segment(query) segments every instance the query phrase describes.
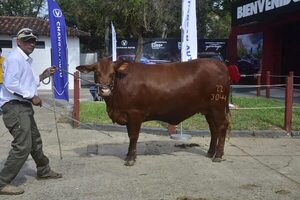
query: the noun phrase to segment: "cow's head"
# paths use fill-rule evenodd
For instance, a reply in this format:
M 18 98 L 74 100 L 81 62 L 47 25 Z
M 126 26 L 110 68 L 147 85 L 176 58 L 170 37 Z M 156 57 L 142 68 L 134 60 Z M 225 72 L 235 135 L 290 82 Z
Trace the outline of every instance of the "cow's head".
M 96 85 L 98 88 L 98 93 L 102 96 L 110 96 L 112 92 L 114 85 L 114 80 L 116 71 L 117 72 L 123 73 L 127 70 L 128 64 L 128 63 L 119 61 L 113 62 L 109 59 L 103 58 L 105 59 L 100 59 L 97 63 L 89 65 L 81 65 L 75 68 L 78 70 L 83 73 L 94 71 L 95 75 L 94 77 Z

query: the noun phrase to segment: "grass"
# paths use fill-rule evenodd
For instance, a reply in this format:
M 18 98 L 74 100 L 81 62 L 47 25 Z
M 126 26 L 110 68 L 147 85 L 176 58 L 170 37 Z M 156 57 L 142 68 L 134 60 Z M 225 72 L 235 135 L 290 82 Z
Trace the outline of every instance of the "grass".
M 239 107 L 235 110 L 231 110 L 231 126 L 232 130 L 282 130 L 284 127 L 284 102 L 279 100 L 269 99 L 261 97 L 233 97 L 233 103 Z M 103 102 L 80 102 L 80 119 L 83 123 L 102 124 L 112 124 L 111 120 L 108 116 L 106 112 L 106 104 Z M 183 130 L 207 130 L 208 126 L 204 116 L 200 114 L 196 114 L 182 123 Z M 292 128 L 295 132 L 300 130 L 300 104 L 294 104 L 295 108 L 293 110 L 293 115 Z M 168 124 L 163 122 L 157 121 L 150 121 L 142 124 L 142 127 L 146 127 L 167 128 Z M 270 108 L 272 107 L 281 107 L 279 108 Z M 256 108 L 265 108 L 263 109 L 254 109 Z

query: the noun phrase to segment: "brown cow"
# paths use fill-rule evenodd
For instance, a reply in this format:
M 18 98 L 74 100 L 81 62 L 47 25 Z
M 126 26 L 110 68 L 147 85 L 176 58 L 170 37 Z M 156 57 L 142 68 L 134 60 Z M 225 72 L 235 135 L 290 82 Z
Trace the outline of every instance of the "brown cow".
M 178 124 L 188 118 L 197 113 L 201 113 L 205 116 L 210 128 L 211 136 L 211 141 L 207 156 L 211 158 L 216 162 L 220 162 L 224 153 L 224 149 L 226 133 L 229 125 L 229 115 L 228 102 L 230 86 L 230 80 L 227 68 L 222 62 L 208 59 L 198 59 L 186 62 L 169 63 L 149 65 L 138 63 L 119 61 L 113 62 L 108 59 L 101 59 L 96 64 L 78 66 L 76 69 L 83 73 L 95 71 L 95 81 L 98 85 L 98 92 L 104 99 L 107 105 L 107 112 L 112 121 L 122 125 L 126 125 L 130 141 L 127 155 L 125 165 L 134 165 L 136 157 L 136 146 L 142 122 L 153 120 L 159 120 L 171 124 Z

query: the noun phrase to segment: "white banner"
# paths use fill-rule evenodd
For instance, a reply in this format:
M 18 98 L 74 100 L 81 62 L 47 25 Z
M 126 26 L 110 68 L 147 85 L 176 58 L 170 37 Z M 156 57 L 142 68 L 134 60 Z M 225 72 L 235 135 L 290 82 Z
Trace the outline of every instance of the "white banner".
M 112 40 L 112 61 L 116 61 L 116 55 L 117 57 L 116 48 L 117 42 L 116 38 L 116 34 L 115 29 L 113 25 L 113 23 L 111 23 Z
M 181 61 L 186 61 L 190 60 L 198 58 L 197 57 L 197 33 L 196 12 L 196 0 L 182 0 L 182 14 L 181 35 Z

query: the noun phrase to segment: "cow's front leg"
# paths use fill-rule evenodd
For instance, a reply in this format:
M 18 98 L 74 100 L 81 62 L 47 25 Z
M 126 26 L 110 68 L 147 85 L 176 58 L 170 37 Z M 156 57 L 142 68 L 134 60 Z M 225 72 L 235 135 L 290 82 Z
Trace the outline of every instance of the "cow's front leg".
M 133 166 L 135 162 L 136 158 L 136 148 L 139 135 L 141 124 L 140 120 L 129 120 L 131 121 L 127 124 L 127 128 L 129 140 L 129 146 L 127 155 L 125 161 L 125 165 L 128 166 Z

